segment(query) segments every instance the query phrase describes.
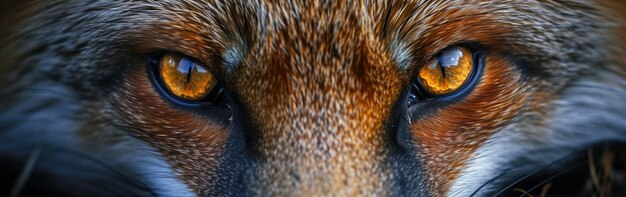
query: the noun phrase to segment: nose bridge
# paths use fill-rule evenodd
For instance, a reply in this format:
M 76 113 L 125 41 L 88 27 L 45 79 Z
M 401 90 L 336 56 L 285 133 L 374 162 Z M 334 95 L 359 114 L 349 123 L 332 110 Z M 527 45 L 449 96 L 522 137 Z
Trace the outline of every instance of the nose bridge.
M 383 193 L 385 186 L 392 178 L 385 165 L 384 130 L 383 120 L 379 120 L 369 112 L 371 106 L 367 106 L 357 91 L 351 91 L 336 86 L 328 87 L 324 85 L 304 82 L 309 80 L 304 80 L 299 86 L 292 86 L 282 101 L 278 101 L 275 107 L 264 112 L 274 115 L 269 121 L 262 123 L 258 149 L 260 160 L 256 170 L 258 188 L 266 188 L 268 193 L 281 194 L 305 193 L 312 194 L 328 194 L 327 192 L 343 192 L 347 195 L 362 194 L 377 192 Z
M 368 63 L 366 53 L 352 48 L 336 46 L 340 49 L 334 49 L 332 39 L 317 41 L 319 45 L 315 49 L 298 50 L 298 53 L 284 54 L 273 54 L 276 59 L 268 62 L 280 62 L 276 64 L 262 64 L 275 67 L 260 72 L 272 71 L 272 75 L 265 75 L 269 94 L 273 94 L 255 101 L 252 120 L 257 123 L 256 151 L 258 159 L 253 182 L 257 192 L 273 194 L 313 194 L 325 195 L 329 192 L 338 192 L 345 195 L 384 193 L 393 178 L 385 163 L 387 155 L 385 129 L 385 119 L 390 109 L 391 101 L 377 102 L 375 98 L 395 97 L 394 93 L 386 95 L 385 89 L 370 81 L 378 81 L 375 67 Z M 292 42 L 309 44 L 308 40 L 295 40 Z M 340 56 L 333 56 L 334 50 L 339 50 Z M 286 46 L 300 46 L 299 43 Z M 379 72 L 381 76 L 385 73 Z
M 358 150 L 368 150 L 377 145 L 381 139 L 384 111 L 371 112 L 380 108 L 385 108 L 385 104 L 374 106 L 368 97 L 381 96 L 376 86 L 367 82 L 377 80 L 375 76 L 367 76 L 376 72 L 367 60 L 367 53 L 363 50 L 365 41 L 358 37 L 343 38 L 338 35 L 353 34 L 356 30 L 351 29 L 335 30 L 332 25 L 322 25 L 312 20 L 308 25 L 322 27 L 325 33 L 307 32 L 300 30 L 289 30 L 303 35 L 289 40 L 279 39 L 273 39 L 274 46 L 282 46 L 286 50 L 275 51 L 273 46 L 267 50 L 273 52 L 269 60 L 263 62 L 267 69 L 260 71 L 266 73 L 268 91 L 281 96 L 273 96 L 263 98 L 267 103 L 258 117 L 267 120 L 262 123 L 261 137 L 268 140 L 261 143 L 261 150 L 273 150 L 275 145 L 280 145 L 303 152 L 309 152 L 293 159 L 301 159 L 314 155 L 318 157 L 323 153 L 337 157 L 341 151 L 347 148 L 363 146 L 370 143 L 370 148 L 363 148 Z M 280 33 L 286 33 L 280 30 L 279 37 L 290 37 Z M 336 40 L 346 40 L 338 44 Z
M 342 196 L 388 194 L 394 179 L 387 161 L 389 137 L 386 130 L 386 120 L 399 94 L 401 87 L 400 77 L 391 60 L 381 44 L 372 44 L 371 33 L 363 31 L 352 17 L 349 29 L 339 25 L 344 23 L 321 23 L 317 20 L 308 20 L 303 16 L 298 23 L 288 24 L 276 30 L 269 28 L 265 42 L 259 48 L 261 55 L 248 57 L 238 73 L 236 85 L 240 90 L 239 95 L 254 125 L 254 151 L 256 160 L 253 172 L 248 179 L 254 194 L 277 196 L 300 194 L 325 196 L 330 194 Z
M 286 99 L 285 106 L 276 108 L 278 110 L 275 114 L 277 122 L 269 123 L 275 126 L 264 132 L 278 134 L 270 137 L 284 136 L 284 142 L 293 141 L 294 148 L 299 151 L 311 153 L 302 155 L 297 158 L 303 158 L 311 155 L 324 154 L 328 157 L 338 157 L 340 152 L 353 152 L 344 149 L 354 148 L 363 150 L 376 148 L 382 139 L 383 121 L 374 116 L 369 116 L 367 103 L 363 103 L 359 94 L 368 94 L 364 92 L 353 91 L 349 92 L 342 88 L 333 87 L 325 88 L 321 86 L 315 88 L 304 86 L 294 88 L 294 92 Z

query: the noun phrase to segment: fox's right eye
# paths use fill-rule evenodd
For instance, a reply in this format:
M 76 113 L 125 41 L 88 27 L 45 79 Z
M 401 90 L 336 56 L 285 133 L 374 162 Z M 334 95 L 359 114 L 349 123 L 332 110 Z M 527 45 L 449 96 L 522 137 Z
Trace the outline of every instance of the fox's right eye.
M 222 91 L 219 86 L 216 78 L 206 66 L 193 59 L 186 56 L 174 53 L 166 53 L 156 58 L 153 64 L 153 73 L 155 80 L 155 85 L 163 94 L 185 104 L 211 104 L 221 97 Z

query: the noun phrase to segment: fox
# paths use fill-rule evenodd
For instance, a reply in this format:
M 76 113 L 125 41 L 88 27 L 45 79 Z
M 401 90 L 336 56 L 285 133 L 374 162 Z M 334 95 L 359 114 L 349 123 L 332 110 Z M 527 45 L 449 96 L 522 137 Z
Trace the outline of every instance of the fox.
M 618 0 L 477 0 L 335 1 L 127 0 L 86 0 L 10 1 L 2 1 L 0 34 L 0 196 L 469 196 L 626 196 L 626 56 L 625 3 Z

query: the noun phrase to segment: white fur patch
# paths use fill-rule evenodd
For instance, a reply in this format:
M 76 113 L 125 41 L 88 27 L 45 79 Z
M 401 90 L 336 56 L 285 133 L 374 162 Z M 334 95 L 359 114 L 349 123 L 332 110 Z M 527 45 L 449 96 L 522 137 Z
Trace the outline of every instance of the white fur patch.
M 553 102 L 553 110 L 549 117 L 530 114 L 523 116 L 499 131 L 484 143 L 469 160 L 459 176 L 453 183 L 447 196 L 469 196 L 476 192 L 476 196 L 492 195 L 513 179 L 519 178 L 576 152 L 581 151 L 595 144 L 610 141 L 626 141 L 626 123 L 623 119 L 626 115 L 626 81 L 617 77 L 606 76 L 607 84 L 589 80 L 579 81 L 562 93 L 560 99 Z M 531 117 L 547 119 L 548 127 L 539 127 L 527 122 Z M 484 183 L 502 174 L 504 175 L 481 188 Z

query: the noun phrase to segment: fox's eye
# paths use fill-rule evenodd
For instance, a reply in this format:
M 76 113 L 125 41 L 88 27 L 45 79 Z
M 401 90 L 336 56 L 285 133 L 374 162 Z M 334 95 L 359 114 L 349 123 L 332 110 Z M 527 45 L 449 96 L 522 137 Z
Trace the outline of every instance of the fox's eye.
M 414 85 L 414 89 L 412 99 L 423 99 L 437 97 L 443 97 L 457 93 L 466 88 L 476 72 L 478 66 L 475 60 L 475 56 L 470 48 L 459 46 L 447 48 L 441 51 L 434 57 L 429 60 L 427 65 L 423 65 L 417 72 L 416 81 Z
M 215 77 L 203 66 L 187 58 L 180 55 L 167 53 L 161 57 L 160 64 L 159 73 L 163 83 L 173 95 L 184 100 L 194 101 L 198 101 L 204 98 L 215 87 L 216 83 Z
M 207 67 L 188 57 L 174 53 L 167 53 L 160 56 L 154 66 L 155 66 L 154 71 L 155 77 L 158 82 L 156 85 L 163 91 L 179 101 L 190 103 L 209 103 L 218 96 L 219 92 L 217 85 L 217 80 L 213 74 L 207 69 Z
M 478 80 L 478 76 L 482 67 L 482 52 L 479 50 L 474 50 L 468 47 L 460 46 L 452 46 L 441 51 L 427 62 L 427 64 L 421 66 L 415 75 L 415 81 L 412 88 L 409 100 L 409 104 L 415 103 L 419 100 L 434 99 L 454 100 L 458 98 L 471 90 Z
M 470 52 L 468 49 L 460 47 L 455 47 L 442 51 L 440 54 L 429 61 L 428 65 L 424 65 L 418 72 L 418 82 L 427 93 L 435 96 L 439 96 L 449 94 L 457 90 L 462 87 L 469 77 L 472 70 L 472 57 Z

